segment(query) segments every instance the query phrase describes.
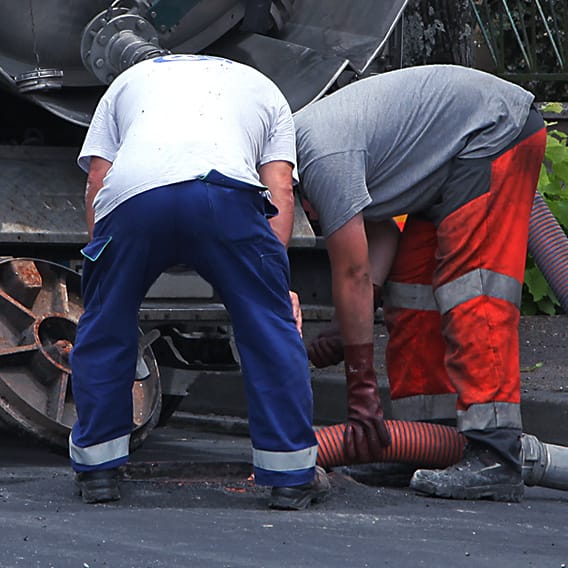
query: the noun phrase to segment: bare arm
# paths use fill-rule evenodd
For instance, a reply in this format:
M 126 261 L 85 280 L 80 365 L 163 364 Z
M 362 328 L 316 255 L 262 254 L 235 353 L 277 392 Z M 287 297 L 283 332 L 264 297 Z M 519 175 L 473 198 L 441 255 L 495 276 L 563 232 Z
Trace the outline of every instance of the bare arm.
M 368 242 L 369 256 L 372 269 L 372 276 L 373 284 L 383 286 L 388 276 L 395 257 L 400 237 L 400 232 L 394 220 L 390 219 L 380 222 L 373 222 L 365 221 L 365 228 Z
M 383 410 L 378 391 L 374 361 L 373 330 L 374 325 L 373 290 L 369 252 L 363 214 L 359 213 L 326 240 L 331 263 L 333 292 L 333 297 L 344 345 L 344 362 L 347 390 L 348 418 L 344 435 L 344 444 L 347 463 L 365 463 L 376 461 L 381 448 L 390 445 L 390 435 L 385 425 Z
M 381 290 L 390 272 L 396 253 L 400 236 L 400 231 L 394 221 L 390 220 L 379 222 L 370 222 L 365 219 L 365 230 L 368 246 L 368 250 L 374 294 L 373 311 L 380 305 L 381 295 Z M 336 310 L 328 327 L 308 344 L 308 353 L 309 357 L 316 367 L 320 368 L 336 364 L 344 359 L 344 340 L 342 331 L 339 325 L 338 310 Z M 344 256 L 348 253 L 339 253 Z
M 275 161 L 262 165 L 259 170 L 260 182 L 270 190 L 272 197 L 272 201 L 279 211 L 279 214 L 270 220 L 273 231 L 286 247 L 289 242 L 292 234 L 294 215 L 294 204 L 293 181 L 292 176 L 293 166 L 289 162 L 283 161 Z
M 113 163 L 99 157 L 93 156 L 90 161 L 90 165 L 87 180 L 85 194 L 85 199 L 86 219 L 88 230 L 89 239 L 92 239 L 94 226 L 94 212 L 93 203 L 96 196 L 102 187 L 104 178 Z
M 344 345 L 354 345 L 372 343 L 373 339 L 374 316 L 373 303 L 373 290 L 368 245 L 362 213 L 360 213 L 327 238 L 327 247 L 331 264 L 333 297 L 337 319 L 339 323 Z

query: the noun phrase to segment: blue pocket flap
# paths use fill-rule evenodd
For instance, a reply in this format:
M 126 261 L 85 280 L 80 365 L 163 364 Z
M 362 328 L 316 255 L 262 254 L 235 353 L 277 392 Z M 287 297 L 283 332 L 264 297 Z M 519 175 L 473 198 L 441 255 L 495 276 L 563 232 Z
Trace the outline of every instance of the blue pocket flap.
M 264 198 L 265 218 L 270 219 L 274 217 L 279 214 L 279 210 L 278 209 L 272 202 L 269 197 L 268 197 L 265 193 Z
M 98 259 L 104 250 L 111 241 L 113 236 L 107 237 L 97 237 L 92 240 L 81 250 L 81 254 L 86 258 L 94 262 Z

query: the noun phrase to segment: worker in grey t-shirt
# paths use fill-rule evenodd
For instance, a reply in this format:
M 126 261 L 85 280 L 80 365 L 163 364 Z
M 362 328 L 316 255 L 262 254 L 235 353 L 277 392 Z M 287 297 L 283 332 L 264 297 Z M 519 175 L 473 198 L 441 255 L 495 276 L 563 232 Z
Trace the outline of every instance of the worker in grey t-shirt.
M 345 433 L 346 456 L 351 463 L 378 460 L 377 449 L 389 443 L 373 367 L 373 316 L 385 278 L 384 310 L 389 336 L 386 359 L 395 418 L 443 421 L 453 419 L 467 440 L 463 462 L 444 470 L 418 470 L 410 484 L 421 493 L 445 497 L 518 501 L 524 495 L 520 467 L 520 375 L 518 355 L 519 304 L 525 264 L 529 218 L 546 141 L 543 119 L 533 106 L 533 95 L 520 87 L 483 72 L 458 66 L 434 65 L 398 70 L 355 82 L 299 112 L 295 117 L 301 193 L 316 213 L 329 251 L 338 335 L 328 329 L 308 346 L 309 357 L 318 367 L 344 360 L 348 389 L 348 421 Z M 409 215 L 400 238 L 392 216 Z

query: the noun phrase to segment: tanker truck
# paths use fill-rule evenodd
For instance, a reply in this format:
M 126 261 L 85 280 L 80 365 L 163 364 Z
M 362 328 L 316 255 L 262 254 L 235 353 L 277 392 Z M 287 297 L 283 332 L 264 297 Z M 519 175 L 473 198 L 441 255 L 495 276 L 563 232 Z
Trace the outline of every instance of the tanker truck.
M 85 0 L 6 0 L 0 9 L 0 173 L 0 422 L 43 442 L 64 450 L 76 414 L 71 389 L 69 357 L 82 307 L 80 289 L 81 249 L 88 240 L 84 212 L 85 176 L 76 165 L 76 157 L 98 99 L 117 74 L 134 63 L 164 53 L 207 53 L 246 63 L 265 73 L 281 88 L 294 112 L 378 66 L 395 66 L 400 20 L 407 1 L 341 0 Z M 215 376 L 240 372 L 227 313 L 209 284 L 187 269 L 172 270 L 156 281 L 141 307 L 139 363 L 133 389 L 135 429 L 131 444 L 139 446 L 155 426 L 166 421 L 196 378 L 208 373 Z M 289 247 L 293 288 L 301 294 L 305 318 L 316 317 L 331 304 L 326 253 L 317 231 L 298 202 L 293 237 Z

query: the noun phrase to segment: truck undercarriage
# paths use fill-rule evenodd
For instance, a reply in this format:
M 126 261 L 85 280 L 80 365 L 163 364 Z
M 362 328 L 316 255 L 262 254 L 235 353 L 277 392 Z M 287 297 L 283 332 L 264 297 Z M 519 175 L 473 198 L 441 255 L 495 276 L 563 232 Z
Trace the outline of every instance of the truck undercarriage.
M 70 384 L 69 356 L 82 307 L 80 294 L 81 248 L 87 241 L 84 207 L 85 177 L 74 162 L 96 102 L 112 78 L 126 66 L 157 53 L 200 52 L 227 57 L 256 67 L 275 81 L 295 112 L 340 86 L 374 71 L 395 66 L 399 32 L 397 26 L 407 1 L 375 1 L 257 0 L 134 0 L 130 1 L 80 0 L 71 7 L 62 0 L 21 5 L 4 15 L 0 27 L 0 102 L 5 117 L 0 128 L 0 379 L 0 420 L 58 448 L 65 448 L 75 413 Z M 206 373 L 238 373 L 239 367 L 228 315 L 212 287 L 190 270 L 171 270 L 154 283 L 140 311 L 140 345 L 146 374 L 134 383 L 134 445 L 140 444 L 155 426 L 166 421 L 187 392 L 192 381 Z M 316 230 L 298 201 L 293 238 L 288 251 L 292 268 L 292 288 L 300 294 L 305 321 L 329 319 L 331 300 L 327 254 Z

